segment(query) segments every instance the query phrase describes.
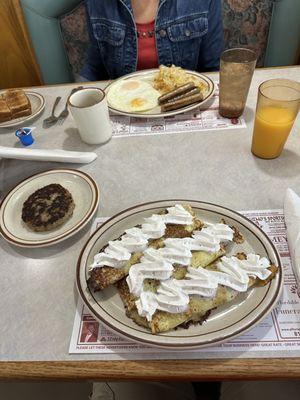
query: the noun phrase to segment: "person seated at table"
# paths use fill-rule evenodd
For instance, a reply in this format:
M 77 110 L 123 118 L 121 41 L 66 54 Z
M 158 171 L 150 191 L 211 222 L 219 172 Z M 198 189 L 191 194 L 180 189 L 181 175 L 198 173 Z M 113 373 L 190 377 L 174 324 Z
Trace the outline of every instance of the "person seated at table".
M 89 81 L 97 80 L 114 79 L 137 70 L 156 68 L 160 65 L 175 65 L 186 69 L 198 71 L 210 71 L 218 69 L 220 56 L 223 49 L 223 30 L 221 12 L 221 0 L 100 0 L 87 0 L 86 3 L 89 31 L 91 43 L 88 53 L 86 62 L 81 72 L 81 77 Z

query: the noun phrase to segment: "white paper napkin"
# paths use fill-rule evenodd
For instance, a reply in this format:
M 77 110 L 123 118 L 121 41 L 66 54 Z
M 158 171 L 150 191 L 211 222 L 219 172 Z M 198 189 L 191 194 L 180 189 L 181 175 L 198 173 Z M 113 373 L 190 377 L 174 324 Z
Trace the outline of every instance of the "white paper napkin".
M 289 188 L 286 192 L 284 203 L 284 209 L 285 221 L 287 229 L 287 237 L 291 256 L 292 260 L 293 270 L 297 281 L 298 287 L 299 292 L 300 290 L 300 198 L 293 190 Z
M 20 148 L 12 148 L 8 147 L 0 146 L 0 157 L 6 158 L 10 158 L 24 160 L 28 160 L 49 161 L 69 163 L 83 163 L 81 164 L 89 163 L 93 161 L 97 158 L 97 154 L 93 152 L 83 152 L 69 151 L 57 149 L 47 150 L 40 149 Z

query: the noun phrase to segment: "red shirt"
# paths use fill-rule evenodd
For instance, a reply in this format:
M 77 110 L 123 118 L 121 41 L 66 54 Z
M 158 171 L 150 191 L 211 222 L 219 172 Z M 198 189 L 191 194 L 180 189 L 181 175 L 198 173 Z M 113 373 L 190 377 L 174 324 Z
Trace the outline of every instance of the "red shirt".
M 156 68 L 158 67 L 158 55 L 156 45 L 155 32 L 154 34 L 155 25 L 155 21 L 148 23 L 144 23 L 142 24 L 136 23 L 138 34 L 138 55 L 137 70 Z

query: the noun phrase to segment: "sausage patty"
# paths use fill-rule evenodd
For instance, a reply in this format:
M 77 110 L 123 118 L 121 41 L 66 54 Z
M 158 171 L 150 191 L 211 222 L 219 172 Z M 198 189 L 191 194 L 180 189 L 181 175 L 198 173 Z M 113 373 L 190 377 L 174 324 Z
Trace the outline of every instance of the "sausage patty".
M 39 189 L 29 196 L 27 200 L 24 202 L 22 210 L 22 219 L 29 228 L 35 231 L 49 231 L 61 225 L 72 216 L 75 205 L 74 201 L 70 192 L 59 184 L 50 184 Z

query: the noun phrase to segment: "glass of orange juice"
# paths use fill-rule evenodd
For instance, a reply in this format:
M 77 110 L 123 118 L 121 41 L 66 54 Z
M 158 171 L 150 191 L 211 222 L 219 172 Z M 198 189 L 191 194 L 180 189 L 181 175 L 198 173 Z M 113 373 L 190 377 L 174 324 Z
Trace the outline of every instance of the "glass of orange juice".
M 273 79 L 262 83 L 259 88 L 256 112 L 251 151 L 255 155 L 261 158 L 270 159 L 278 157 L 281 153 L 291 130 L 299 110 L 300 102 L 300 83 L 286 79 Z

